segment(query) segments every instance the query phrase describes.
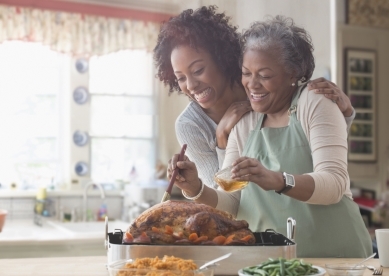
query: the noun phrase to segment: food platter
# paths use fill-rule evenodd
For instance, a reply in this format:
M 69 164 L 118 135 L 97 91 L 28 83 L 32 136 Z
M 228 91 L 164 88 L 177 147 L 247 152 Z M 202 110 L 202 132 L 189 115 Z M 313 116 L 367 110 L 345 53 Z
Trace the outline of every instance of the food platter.
M 326 271 L 324 268 L 317 266 L 313 265 L 312 267 L 318 269 L 318 273 L 316 274 L 311 274 L 308 276 L 321 276 L 325 275 Z M 249 274 L 245 274 L 243 271 L 243 269 L 240 269 L 238 272 L 239 276 L 253 276 Z

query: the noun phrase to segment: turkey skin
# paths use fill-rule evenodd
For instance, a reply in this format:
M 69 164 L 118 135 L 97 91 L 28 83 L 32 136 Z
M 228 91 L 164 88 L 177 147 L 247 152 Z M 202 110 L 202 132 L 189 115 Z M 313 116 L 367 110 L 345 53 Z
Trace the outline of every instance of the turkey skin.
M 248 227 L 248 223 L 243 220 L 236 220 L 232 215 L 227 212 L 216 209 L 207 205 L 193 202 L 179 201 L 166 201 L 155 205 L 142 213 L 139 217 L 135 219 L 129 228 L 123 236 L 123 243 L 169 244 L 192 244 L 225 245 L 251 244 L 255 243 L 255 237 Z

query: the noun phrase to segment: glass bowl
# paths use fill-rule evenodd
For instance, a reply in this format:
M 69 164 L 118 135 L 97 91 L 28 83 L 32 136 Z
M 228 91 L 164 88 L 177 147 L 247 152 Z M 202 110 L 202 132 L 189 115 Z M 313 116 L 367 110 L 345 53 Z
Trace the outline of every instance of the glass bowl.
M 225 191 L 228 192 L 234 192 L 240 190 L 244 188 L 248 185 L 249 181 L 244 181 L 233 179 L 231 177 L 231 172 L 232 166 L 229 166 L 216 173 L 214 177 L 215 182 Z
M 361 265 L 355 266 L 355 264 L 345 263 L 335 263 L 333 264 L 325 264 L 325 268 L 327 272 L 330 276 L 346 275 L 351 276 L 361 276 L 363 275 L 366 268 L 364 265 Z
M 214 276 L 214 268 L 217 264 L 215 266 L 209 267 L 200 271 L 198 270 L 187 270 L 183 271 L 179 270 L 160 270 L 149 268 L 125 268 L 125 264 L 134 262 L 131 258 L 130 260 L 119 260 L 112 263 L 108 265 L 109 276 L 142 276 L 140 275 L 149 276 L 149 275 L 156 276 Z M 196 264 L 198 268 L 199 267 L 208 261 L 203 261 L 193 260 Z

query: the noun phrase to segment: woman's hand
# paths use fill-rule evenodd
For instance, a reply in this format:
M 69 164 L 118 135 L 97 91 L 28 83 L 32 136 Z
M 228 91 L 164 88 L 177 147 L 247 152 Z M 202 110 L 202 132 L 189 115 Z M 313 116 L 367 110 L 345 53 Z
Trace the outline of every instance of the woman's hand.
M 228 137 L 232 129 L 236 124 L 242 117 L 243 115 L 252 110 L 251 106 L 250 101 L 246 100 L 246 101 L 235 102 L 231 104 L 223 116 L 218 125 L 216 130 L 216 134 L 217 146 L 222 149 L 226 149 Z
M 176 186 L 183 190 L 190 196 L 194 196 L 198 194 L 201 188 L 201 183 L 198 177 L 197 167 L 196 169 L 195 163 L 191 162 L 188 157 L 184 155 L 183 161 L 177 161 L 179 157 L 179 154 L 175 154 L 168 162 L 167 174 L 167 178 L 170 180 L 172 177 L 174 169 L 177 167 L 179 171 L 174 182 Z
M 335 84 L 333 82 L 329 81 L 324 78 L 320 78 L 313 80 L 308 83 L 308 90 L 314 90 L 315 93 L 320 94 L 324 94 L 324 96 L 330 99 L 337 104 L 339 108 L 345 117 L 350 117 L 353 112 L 353 108 L 350 100 L 346 94 Z
M 283 178 L 281 173 L 274 172 L 265 168 L 258 160 L 254 158 L 244 157 L 240 157 L 233 163 L 232 174 L 232 178 L 248 181 L 255 183 L 263 189 L 267 191 L 270 190 L 280 190 L 284 187 Z

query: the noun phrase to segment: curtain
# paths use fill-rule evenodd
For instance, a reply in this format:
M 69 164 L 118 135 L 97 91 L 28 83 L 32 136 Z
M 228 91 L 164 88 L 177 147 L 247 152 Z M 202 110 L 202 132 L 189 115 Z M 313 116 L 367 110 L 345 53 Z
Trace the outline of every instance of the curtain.
M 139 21 L 135 20 L 105 17 L 38 9 L 34 8 L 25 8 L 0 5 L 0 43 L 9 40 L 20 40 L 36 42 L 40 42 L 51 47 L 53 50 L 77 56 L 89 57 L 93 55 L 101 55 L 121 50 L 130 49 L 146 49 L 150 51 L 154 48 L 157 38 L 159 30 L 159 24 L 152 22 Z

